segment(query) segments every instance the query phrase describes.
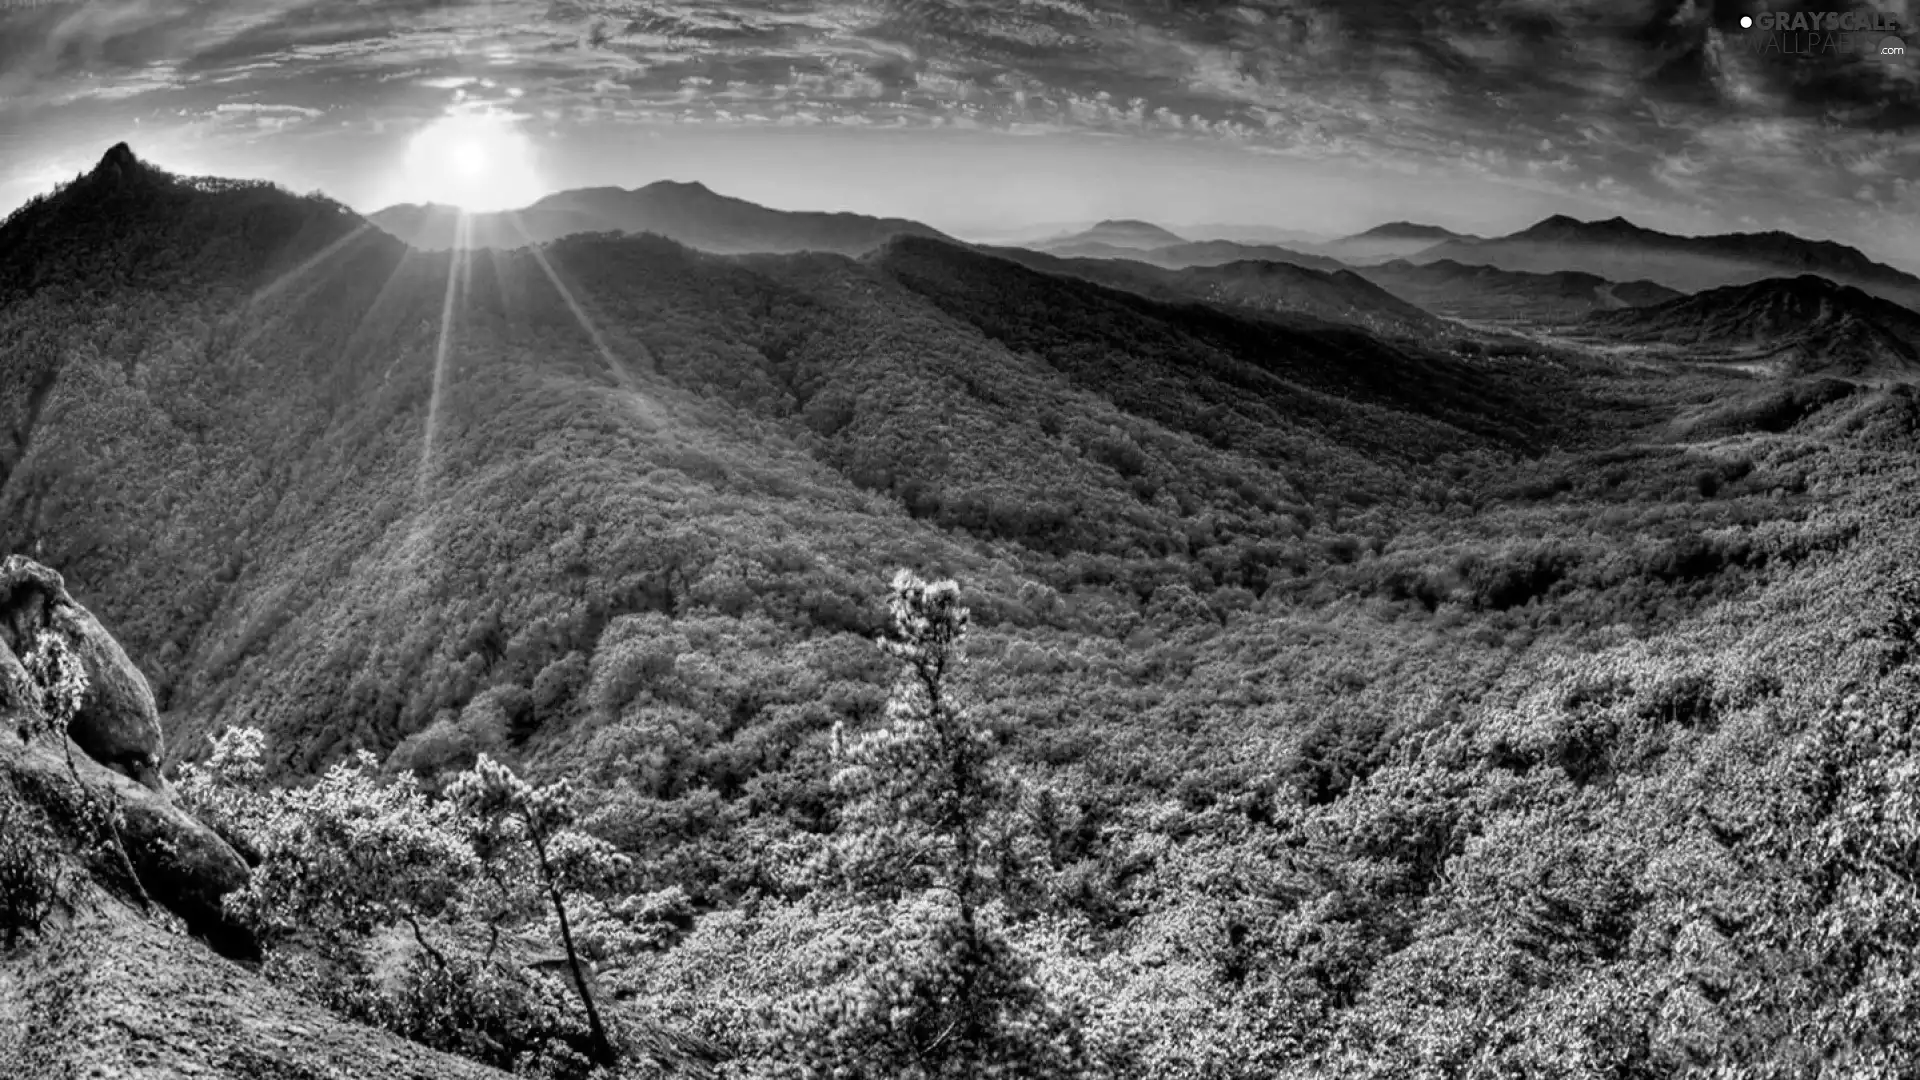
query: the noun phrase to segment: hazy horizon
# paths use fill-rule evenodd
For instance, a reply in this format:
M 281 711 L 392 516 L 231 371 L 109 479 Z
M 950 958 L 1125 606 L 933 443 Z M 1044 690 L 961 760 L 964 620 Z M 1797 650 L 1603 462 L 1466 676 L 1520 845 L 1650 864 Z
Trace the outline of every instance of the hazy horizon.
M 1080 192 L 1065 193 L 1047 205 L 1063 207 L 1060 213 L 1009 214 L 998 218 L 967 214 L 935 205 L 919 211 L 910 208 L 924 202 L 885 192 L 867 192 L 871 201 L 836 195 L 838 166 L 821 161 L 816 163 L 818 196 L 812 202 L 795 191 L 807 189 L 790 173 L 776 182 L 755 178 L 750 172 L 733 176 L 734 187 L 686 169 L 624 176 L 606 168 L 583 170 L 580 182 L 548 185 L 506 209 L 522 209 L 551 195 L 572 190 L 612 187 L 634 190 L 658 182 L 699 183 L 717 193 L 785 211 L 839 211 L 916 220 L 955 235 L 1008 236 L 1079 229 L 1107 220 L 1142 220 L 1173 230 L 1286 230 L 1337 238 L 1399 220 L 1436 225 L 1464 234 L 1497 235 L 1518 231 L 1558 212 L 1587 220 L 1616 216 L 1616 209 L 1552 200 L 1526 203 L 1538 209 L 1529 212 L 1433 213 L 1382 203 L 1370 193 L 1353 199 L 1337 219 L 1351 224 L 1343 227 L 1259 214 L 1257 201 L 1239 218 L 1205 213 L 1221 201 L 1203 201 L 1198 212 L 1164 202 L 1154 204 Z M 326 184 L 304 184 L 289 178 L 290 170 L 266 164 L 225 168 L 197 165 L 193 156 L 153 154 L 137 134 L 122 139 L 141 160 L 175 173 L 273 181 L 296 192 L 320 191 L 365 216 L 400 205 L 456 205 L 448 200 L 396 198 L 347 198 Z M 1127 148 L 1107 146 L 1067 147 L 1054 143 L 1063 167 L 1044 174 L 1056 190 L 1069 189 L 1077 171 L 1098 173 L 1098 163 Z M 60 176 L 45 175 L 45 187 L 25 193 L 0 208 L 3 216 L 32 198 L 91 170 L 110 142 Z M 1686 235 L 1733 230 L 1700 223 L 1667 227 L 1662 230 Z M 1292 179 L 1310 183 L 1314 172 L 1302 168 Z M 1168 180 L 1176 186 L 1190 182 L 1178 174 Z M 1636 224 L 1660 228 L 1643 217 L 1634 218 Z M 1075 216 L 1068 208 L 1077 204 L 1087 207 Z M 1192 199 L 1190 191 L 1167 200 Z M 876 140 L 885 136 L 856 135 Z
M 634 190 L 656 183 L 699 183 L 721 196 L 740 198 L 774 209 L 788 211 L 845 211 L 877 217 L 900 217 L 930 225 L 959 239 L 974 241 L 1036 240 L 1081 231 L 1105 221 L 1130 220 L 1151 223 L 1196 241 L 1247 233 L 1242 242 L 1284 244 L 1285 240 L 1263 240 L 1251 233 L 1292 231 L 1333 242 L 1385 224 L 1401 222 L 1442 227 L 1461 234 L 1494 237 L 1518 232 L 1556 214 L 1589 221 L 1620 215 L 1640 226 L 1682 236 L 1771 231 L 1770 227 L 1659 227 L 1640 217 L 1595 211 L 1547 209 L 1537 213 L 1512 215 L 1500 224 L 1451 224 L 1437 215 L 1410 213 L 1397 217 L 1354 218 L 1352 227 L 1316 230 L 1285 221 L 1208 219 L 1189 221 L 1137 212 L 1119 212 L 1049 220 L 968 221 L 947 219 L 936 213 L 917 216 L 911 213 L 879 211 L 853 203 L 835 204 L 830 197 L 819 203 L 794 203 L 775 194 L 756 198 L 719 187 L 696 175 L 661 175 L 637 182 L 624 182 L 616 178 L 545 190 L 524 203 L 502 209 L 520 209 L 564 191 L 612 187 Z M 253 173 L 180 169 L 142 152 L 139 144 L 128 141 L 129 148 L 144 162 L 185 175 L 206 175 L 273 181 L 298 192 L 304 190 L 267 172 Z M 453 206 L 433 201 L 356 204 L 339 200 L 364 217 L 404 205 Z M 1872 245 L 1852 245 L 1883 263 L 1920 270 L 1920 257 L 1881 256 Z M 0 211 L 0 218 L 22 205 L 38 191 Z M 90 170 L 89 166 L 53 183 L 64 183 Z M 1830 239 L 1845 243 L 1841 238 L 1801 233 L 1809 239 Z M 338 198 L 326 188 L 309 189 Z
M 1617 217 L 1676 234 L 1779 230 L 1849 244 L 1886 263 L 1920 266 L 1920 62 L 1864 56 L 1769 57 L 1737 21 L 1754 3 L 1480 0 L 1420 5 L 1294 0 L 1233 5 L 1027 0 L 970 7 L 924 0 L 859 4 L 406 2 L 372 10 L 295 0 L 141 0 L 114 7 L 58 1 L 0 8 L 0 211 L 86 170 L 116 141 L 172 171 L 272 180 L 296 191 L 321 190 L 365 214 L 401 202 L 446 201 L 490 210 L 524 205 L 557 190 L 687 179 L 766 206 L 912 218 L 957 235 L 1013 234 L 1057 223 L 1133 217 L 1178 229 L 1213 224 L 1297 229 L 1337 237 L 1403 218 L 1481 235 L 1509 233 L 1547 216 Z M 1914 0 L 1875 8 L 1910 26 Z

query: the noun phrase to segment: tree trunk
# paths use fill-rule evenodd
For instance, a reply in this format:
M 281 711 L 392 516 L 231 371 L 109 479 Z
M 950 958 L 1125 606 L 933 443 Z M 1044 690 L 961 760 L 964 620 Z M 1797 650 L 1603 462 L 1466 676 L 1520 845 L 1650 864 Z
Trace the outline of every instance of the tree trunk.
M 586 1013 L 599 1064 L 610 1065 L 617 1058 L 586 981 L 571 932 L 563 899 L 545 851 L 544 842 L 533 822 L 528 820 L 529 834 L 535 846 L 550 900 L 555 910 L 571 973 Z

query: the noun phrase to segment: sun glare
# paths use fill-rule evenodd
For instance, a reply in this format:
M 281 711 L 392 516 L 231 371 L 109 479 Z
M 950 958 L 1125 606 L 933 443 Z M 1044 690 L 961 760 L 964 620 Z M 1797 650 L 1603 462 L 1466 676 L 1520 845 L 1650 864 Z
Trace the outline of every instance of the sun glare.
M 520 208 L 538 199 L 545 191 L 537 168 L 533 143 L 517 126 L 512 116 L 491 112 L 469 112 L 442 117 L 416 133 L 406 149 L 401 181 L 404 202 L 449 204 L 473 213 Z

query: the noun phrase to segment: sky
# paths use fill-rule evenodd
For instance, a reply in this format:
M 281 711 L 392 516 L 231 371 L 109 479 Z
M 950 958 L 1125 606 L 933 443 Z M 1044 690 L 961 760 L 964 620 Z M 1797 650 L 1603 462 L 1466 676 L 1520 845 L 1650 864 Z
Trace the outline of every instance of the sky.
M 1250 0 L 729 0 L 0 0 L 0 214 L 86 169 L 115 141 L 173 172 L 270 179 L 296 191 L 320 190 L 360 210 L 445 197 L 509 207 L 562 188 L 688 180 L 772 206 L 909 216 L 962 236 L 1000 236 L 1111 217 L 1144 218 L 1177 228 L 1236 222 L 1340 235 L 1401 218 L 1487 235 L 1513 231 L 1550 214 L 1614 217 L 1680 233 L 1783 229 L 1851 244 L 1884 261 L 1920 270 L 1920 56 L 1882 58 L 1879 30 L 1832 41 L 1741 26 L 1741 19 L 1785 12 L 1870 12 L 1920 46 L 1920 0 L 1882 0 L 1871 6 L 1670 0 Z M 1811 42 L 1837 51 L 1789 56 Z

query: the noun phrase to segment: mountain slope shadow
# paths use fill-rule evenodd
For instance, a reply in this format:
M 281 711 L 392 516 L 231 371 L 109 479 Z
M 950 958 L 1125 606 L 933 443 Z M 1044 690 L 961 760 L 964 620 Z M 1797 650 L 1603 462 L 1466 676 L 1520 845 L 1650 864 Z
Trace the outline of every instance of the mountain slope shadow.
M 1595 313 L 1587 318 L 1586 327 L 1616 340 L 1677 345 L 1714 357 L 1763 363 L 1779 375 L 1905 380 L 1920 377 L 1920 313 L 1856 288 L 1810 274 L 1709 290 L 1648 307 Z
M 1316 422 L 1334 436 L 1386 453 L 1421 453 L 1447 442 L 1488 440 L 1526 446 L 1539 437 L 1514 383 L 1418 347 L 1391 345 L 1355 328 L 1301 317 L 1240 318 L 1204 304 L 1170 302 L 1010 265 L 1006 261 L 937 242 L 898 237 L 869 258 L 872 264 L 952 315 L 1016 352 L 1032 352 L 1087 386 L 1100 387 L 1126 407 L 1165 423 L 1180 425 L 1183 403 L 1261 408 L 1290 420 Z M 1394 430 L 1385 430 L 1375 409 L 1392 410 Z

